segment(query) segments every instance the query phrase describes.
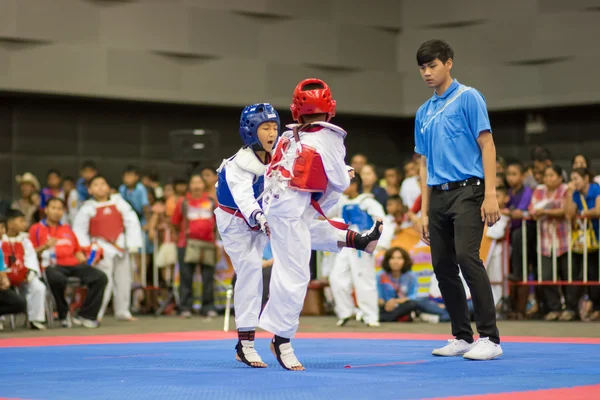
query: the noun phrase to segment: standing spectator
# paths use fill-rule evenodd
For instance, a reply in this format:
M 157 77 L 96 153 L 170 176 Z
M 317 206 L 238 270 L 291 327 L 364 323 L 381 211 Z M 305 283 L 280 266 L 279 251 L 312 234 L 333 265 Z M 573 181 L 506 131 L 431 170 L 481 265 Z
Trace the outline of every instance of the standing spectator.
M 507 229 L 510 219 L 507 215 L 506 205 L 508 200 L 508 190 L 506 186 L 498 186 L 496 189 L 496 196 L 499 208 L 502 213 L 499 220 L 492 226 L 485 227 L 484 232 L 484 240 L 489 243 L 490 249 L 484 260 L 484 262 L 489 279 L 491 283 L 494 302 L 496 309 L 502 300 L 503 288 L 503 277 L 504 247 L 503 242 L 506 237 Z
M 45 330 L 45 309 L 46 287 L 40 279 L 41 273 L 37 256 L 34 248 L 26 233 L 27 226 L 24 214 L 18 210 L 11 210 L 7 213 L 6 220 L 6 234 L 2 236 L 2 240 L 1 247 L 4 254 L 4 264 L 10 268 L 18 270 L 23 268 L 27 269 L 24 281 L 11 283 L 19 286 L 20 290 L 24 290 L 27 303 L 27 313 L 31 328 L 39 330 Z
M 24 215 L 27 228 L 33 223 L 34 214 L 39 210 L 39 203 L 36 205 L 36 198 L 39 199 L 38 193 L 40 190 L 40 185 L 38 180 L 31 172 L 27 172 L 22 175 L 17 175 L 16 180 L 20 186 L 21 196 L 20 200 L 16 200 L 12 203 L 11 208 L 21 211 Z
M 211 167 L 206 166 L 201 169 L 200 173 L 207 186 L 207 190 L 206 190 L 208 194 L 218 206 L 216 191 L 216 184 L 218 180 L 218 176 L 215 170 Z
M 367 164 L 361 168 L 360 177 L 362 181 L 362 187 L 361 193 L 371 193 L 378 202 L 385 208 L 387 200 L 388 195 L 387 195 L 386 191 L 377 184 L 378 179 L 375 167 L 371 164 Z
M 59 170 L 55 169 L 49 169 L 47 175 L 47 186 L 43 188 L 40 193 L 41 198 L 40 201 L 40 207 L 42 210 L 46 208 L 47 203 L 50 198 L 59 198 L 65 200 L 65 194 L 61 186 L 62 182 L 62 176 Z
M 64 194 L 65 206 L 66 208 L 65 213 L 65 217 L 68 224 L 72 224 L 76 213 L 78 208 L 77 192 L 75 189 L 75 182 L 73 178 L 69 176 L 63 178 L 62 189 Z
M 368 159 L 366 155 L 360 153 L 356 153 L 351 159 L 351 163 L 350 165 L 354 170 L 356 174 L 360 174 L 361 171 L 364 166 L 368 163 Z
M 188 182 L 184 179 L 180 178 L 176 178 L 173 183 L 174 191 L 174 195 L 167 197 L 166 202 L 166 214 L 168 217 L 172 217 L 177 204 L 181 198 L 182 198 L 186 195 L 188 188 Z
M 552 258 L 554 250 L 557 259 L 557 271 L 558 277 L 566 280 L 568 276 L 568 257 L 567 253 L 569 244 L 567 220 L 565 218 L 565 203 L 567 195 L 567 186 L 562 179 L 563 169 L 557 166 L 546 167 L 544 174 L 544 184 L 537 187 L 533 193 L 529 211 L 533 218 L 538 221 L 540 234 L 542 262 L 542 280 L 547 281 L 553 280 L 553 263 Z M 574 318 L 577 309 L 579 298 L 574 298 L 578 290 L 571 286 L 566 289 L 566 310 L 561 313 L 562 309 L 559 286 L 544 286 L 542 290 L 546 311 L 545 320 L 550 321 L 559 319 L 564 320 L 570 320 Z
M 584 155 L 580 154 L 579 154 L 574 157 L 573 156 L 572 165 L 572 170 L 574 170 L 578 168 L 586 168 L 592 172 L 591 167 L 591 163 L 589 159 L 589 158 Z M 600 175 L 597 175 L 593 177 L 593 181 L 596 183 L 600 184 Z M 594 175 L 593 173 L 592 176 Z
M 572 270 L 573 280 L 583 280 L 583 240 L 587 240 L 588 250 L 587 254 L 588 276 L 588 281 L 598 281 L 598 241 L 600 237 L 599 225 L 600 209 L 600 185 L 592 181 L 592 175 L 588 168 L 575 168 L 571 174 L 571 181 L 568 185 L 566 204 L 566 215 L 568 219 L 576 221 L 571 230 L 582 240 L 573 243 Z M 589 289 L 590 299 L 594 305 L 596 313 L 600 308 L 600 287 L 592 285 Z M 577 292 L 573 287 L 573 296 L 578 298 L 581 291 Z
M 76 184 L 78 207 L 85 201 L 89 199 L 90 195 L 88 189 L 90 183 L 92 178 L 98 174 L 98 170 L 96 164 L 92 161 L 88 160 L 83 162 L 82 166 L 80 169 L 80 177 Z M 69 203 L 72 199 L 68 199 Z
M 130 311 L 131 295 L 131 269 L 129 254 L 138 254 L 142 246 L 142 233 L 139 220 L 130 205 L 118 195 L 110 195 L 110 187 L 103 176 L 97 175 L 91 179 L 89 188 L 92 198 L 83 204 L 77 214 L 73 226 L 73 230 L 81 246 L 88 247 L 95 241 L 103 250 L 103 258 L 96 267 L 107 275 L 108 281 L 104 294 L 102 305 L 98 314 L 98 320 L 101 322 L 114 291 L 113 306 L 115 318 L 122 321 L 135 321 Z
M 145 230 L 147 222 L 150 216 L 150 204 L 148 198 L 148 191 L 144 185 L 140 181 L 139 173 L 135 167 L 130 165 L 124 171 L 122 175 L 122 183 L 119 187 L 119 192 L 122 198 L 129 203 L 139 218 L 141 226 Z
M 154 198 L 159 199 L 165 196 L 163 188 L 160 184 L 159 179 L 159 173 L 155 170 L 150 170 L 142 176 L 142 184 L 146 187 L 148 191 L 153 191 Z
M 45 213 L 46 218 L 29 229 L 29 238 L 42 260 L 52 260 L 51 253 L 56 257 L 56 265 L 48 265 L 45 271 L 48 285 L 53 294 L 61 324 L 64 328 L 69 326 L 67 319 L 68 307 L 64 295 L 68 277 L 73 276 L 79 278 L 83 285 L 87 286 L 87 294 L 77 317 L 73 319 L 74 323 L 89 328 L 94 328 L 98 326 L 97 318 L 102 302 L 103 296 L 107 283 L 107 276 L 100 270 L 88 265 L 88 261 L 75 235 L 69 226 L 61 224 L 65 211 L 64 201 L 59 198 L 49 198 L 46 203 Z
M 202 305 L 201 314 L 210 317 L 217 316 L 214 306 L 214 275 L 216 263 L 215 227 L 216 225 L 214 215 L 215 204 L 206 191 L 206 185 L 201 176 L 196 173 L 190 177 L 189 186 L 190 192 L 178 200 L 171 222 L 179 233 L 179 238 L 177 243 L 180 275 L 180 305 L 181 317 L 190 318 L 193 304 L 192 288 L 194 271 L 199 263 L 202 271 Z
M 405 162 L 404 167 L 405 174 L 405 178 L 401 185 L 400 190 L 400 195 L 403 202 L 409 209 L 413 207 L 418 197 L 420 196 L 421 192 L 419 176 L 419 165 L 412 159 Z
M 384 173 L 383 187 L 384 187 L 388 196 L 399 195 L 400 187 L 402 180 L 401 174 L 397 168 L 387 168 Z

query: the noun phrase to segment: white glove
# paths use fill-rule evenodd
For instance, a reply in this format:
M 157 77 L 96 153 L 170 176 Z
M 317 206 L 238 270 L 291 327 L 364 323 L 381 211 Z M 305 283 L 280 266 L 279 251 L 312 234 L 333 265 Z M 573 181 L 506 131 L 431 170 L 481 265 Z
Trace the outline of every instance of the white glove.
M 258 225 L 260 230 L 264 233 L 269 237 L 270 237 L 270 231 L 269 226 L 267 222 L 267 220 L 263 212 L 257 212 L 254 218 Z

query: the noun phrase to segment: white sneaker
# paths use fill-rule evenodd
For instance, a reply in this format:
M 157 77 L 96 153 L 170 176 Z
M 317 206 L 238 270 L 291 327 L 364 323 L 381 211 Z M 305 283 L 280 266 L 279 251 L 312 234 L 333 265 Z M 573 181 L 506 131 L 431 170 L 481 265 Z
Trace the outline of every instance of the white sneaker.
M 382 325 L 377 321 L 372 321 L 370 322 L 365 322 L 365 325 L 368 327 L 379 327 Z
M 432 355 L 439 356 L 450 357 L 457 356 L 461 356 L 470 351 L 475 345 L 475 343 L 470 344 L 465 341 L 461 339 L 449 339 L 447 345 L 441 348 L 434 349 L 432 352 Z
M 439 323 L 440 319 L 439 315 L 423 313 L 421 313 L 420 316 L 421 320 L 428 323 L 435 324 Z
M 98 328 L 99 324 L 98 321 L 95 321 L 80 317 L 73 317 L 72 320 L 73 324 L 77 326 L 82 326 L 86 328 L 93 329 Z
M 501 346 L 491 341 L 488 337 L 478 339 L 472 349 L 467 352 L 463 355 L 464 358 L 474 360 L 490 360 L 498 357 L 502 355 L 503 353 Z

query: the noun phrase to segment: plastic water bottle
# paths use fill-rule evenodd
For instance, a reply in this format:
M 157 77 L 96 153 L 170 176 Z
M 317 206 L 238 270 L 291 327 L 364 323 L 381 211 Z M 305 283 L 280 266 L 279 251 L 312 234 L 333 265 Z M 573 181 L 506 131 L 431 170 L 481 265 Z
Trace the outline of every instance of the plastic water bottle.
M 57 259 L 55 246 L 50 249 L 50 266 L 56 266 L 57 264 Z
M 87 261 L 88 266 L 92 266 L 95 259 L 98 251 L 98 247 L 96 243 L 94 243 L 91 245 L 91 249 L 89 257 Z

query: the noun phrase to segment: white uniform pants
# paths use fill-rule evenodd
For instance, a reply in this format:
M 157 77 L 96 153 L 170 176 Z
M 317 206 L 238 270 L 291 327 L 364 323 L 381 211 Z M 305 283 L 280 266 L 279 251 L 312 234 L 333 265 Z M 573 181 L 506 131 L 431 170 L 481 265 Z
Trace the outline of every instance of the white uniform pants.
M 261 311 L 263 284 L 262 273 L 262 261 L 264 249 L 268 241 L 267 236 L 260 231 L 252 231 L 243 219 L 225 212 L 218 208 L 215 212 L 218 228 L 225 251 L 230 258 L 237 276 L 234 295 L 235 321 L 238 329 L 255 329 L 258 324 L 259 315 Z
M 20 286 L 20 290 L 24 292 L 27 303 L 27 313 L 29 321 L 44 322 L 46 318 L 45 317 L 46 285 L 36 276 L 30 281 L 32 282 L 25 283 Z
M 379 322 L 378 294 L 377 289 L 375 267 L 375 260 L 374 256 L 363 251 L 359 251 L 349 248 L 345 248 L 337 255 L 334 266 L 330 274 L 329 281 L 335 304 L 335 311 L 339 319 L 351 318 L 355 311 L 355 304 L 351 295 L 354 288 L 358 308 L 363 314 L 363 319 L 365 323 Z
M 271 278 L 269 300 L 260 318 L 259 326 L 264 329 L 276 335 L 287 338 L 293 338 L 299 326 L 299 318 L 304 302 L 310 277 L 310 263 L 311 249 L 335 252 L 339 252 L 338 241 L 345 241 L 346 232 L 334 228 L 326 221 L 315 220 L 315 211 L 310 204 L 311 193 L 300 192 L 288 189 L 281 192 L 275 198 L 271 193 L 264 198 L 266 216 L 271 232 L 271 247 L 273 252 L 274 262 Z
M 105 289 L 102 305 L 98 314 L 98 319 L 101 320 L 112 297 L 115 318 L 120 319 L 126 319 L 131 318 L 130 306 L 131 300 L 131 289 L 132 283 L 130 257 L 127 253 L 126 255 L 103 259 L 98 263 L 96 267 L 104 272 L 108 279 L 108 283 Z
M 496 242 L 490 258 L 486 267 L 488 277 L 491 282 L 502 282 L 503 278 L 502 268 L 503 264 L 503 249 L 502 242 Z M 502 298 L 502 293 L 503 289 L 502 284 L 496 284 L 492 283 L 491 285 L 493 296 L 495 306 L 497 306 Z

